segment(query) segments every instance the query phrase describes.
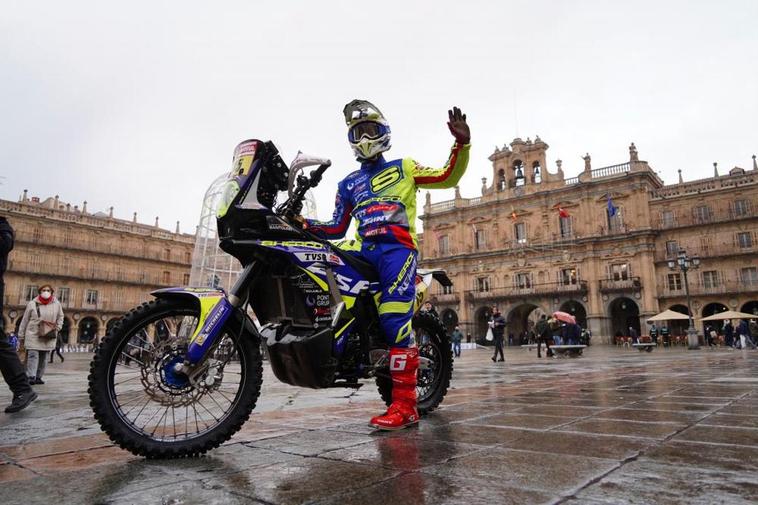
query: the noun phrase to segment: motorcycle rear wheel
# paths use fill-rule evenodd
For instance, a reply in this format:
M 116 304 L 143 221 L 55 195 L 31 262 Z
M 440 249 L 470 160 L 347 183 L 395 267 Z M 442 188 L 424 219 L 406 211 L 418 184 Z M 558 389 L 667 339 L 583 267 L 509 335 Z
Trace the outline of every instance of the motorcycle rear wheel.
M 245 334 L 230 319 L 216 345 L 205 362 L 210 368 L 192 379 L 173 372 L 173 366 L 182 361 L 189 335 L 193 333 L 199 318 L 199 309 L 193 299 L 176 298 L 151 301 L 134 308 L 115 324 L 102 341 L 90 365 L 88 394 L 96 420 L 114 443 L 136 455 L 152 458 L 175 458 L 199 455 L 222 444 L 241 428 L 254 408 L 259 395 L 262 381 L 262 367 L 260 349 L 257 341 Z
M 423 416 L 435 410 L 442 402 L 448 390 L 453 370 L 453 357 L 450 339 L 438 317 L 428 312 L 419 312 L 414 316 L 412 324 L 415 334 L 420 356 L 430 360 L 430 367 L 427 371 L 419 369 L 417 381 L 417 407 L 420 415 Z M 380 395 L 387 406 L 392 404 L 392 380 L 386 375 L 377 376 L 376 381 Z

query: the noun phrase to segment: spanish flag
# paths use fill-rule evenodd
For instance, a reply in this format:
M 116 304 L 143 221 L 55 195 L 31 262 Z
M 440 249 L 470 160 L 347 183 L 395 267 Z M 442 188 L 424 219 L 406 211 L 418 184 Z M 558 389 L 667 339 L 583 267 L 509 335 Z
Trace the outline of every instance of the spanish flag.
M 514 221 L 518 219 L 518 215 L 514 209 L 513 210 L 513 206 L 511 210 L 510 218 Z

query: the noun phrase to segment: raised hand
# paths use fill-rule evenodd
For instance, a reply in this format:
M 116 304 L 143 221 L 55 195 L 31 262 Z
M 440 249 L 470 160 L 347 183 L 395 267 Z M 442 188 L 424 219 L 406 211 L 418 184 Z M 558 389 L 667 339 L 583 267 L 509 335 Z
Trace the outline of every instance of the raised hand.
M 447 123 L 451 133 L 455 138 L 457 143 L 462 144 L 469 144 L 471 135 L 469 126 L 466 121 L 466 115 L 462 113 L 460 109 L 454 106 L 453 109 L 448 111 L 449 121 Z

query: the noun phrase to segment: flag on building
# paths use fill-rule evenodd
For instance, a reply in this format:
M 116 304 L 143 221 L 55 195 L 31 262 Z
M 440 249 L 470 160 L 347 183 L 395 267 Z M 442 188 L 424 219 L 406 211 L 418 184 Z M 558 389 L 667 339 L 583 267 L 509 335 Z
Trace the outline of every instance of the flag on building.
M 557 206 L 556 208 L 559 214 L 559 217 L 564 218 L 569 218 L 570 216 L 569 212 L 560 206 Z
M 511 215 L 510 213 L 510 218 L 514 221 L 518 219 L 518 215 L 512 206 Z
M 612 199 L 610 195 L 608 195 L 607 204 L 607 208 L 608 216 L 610 217 L 614 217 L 617 213 L 617 207 L 615 207 L 612 201 Z

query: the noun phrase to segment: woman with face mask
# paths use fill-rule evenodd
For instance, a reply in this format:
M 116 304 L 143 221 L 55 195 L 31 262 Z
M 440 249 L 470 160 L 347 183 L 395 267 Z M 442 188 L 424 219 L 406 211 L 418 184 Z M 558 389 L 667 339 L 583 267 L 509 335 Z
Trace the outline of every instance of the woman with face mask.
M 55 349 L 57 336 L 63 325 L 64 316 L 60 302 L 53 295 L 53 288 L 47 283 L 38 288 L 39 295 L 28 303 L 19 328 L 19 338 L 23 338 L 24 344 L 27 351 L 27 374 L 30 384 L 44 384 L 43 377 L 46 366 L 48 354 Z

